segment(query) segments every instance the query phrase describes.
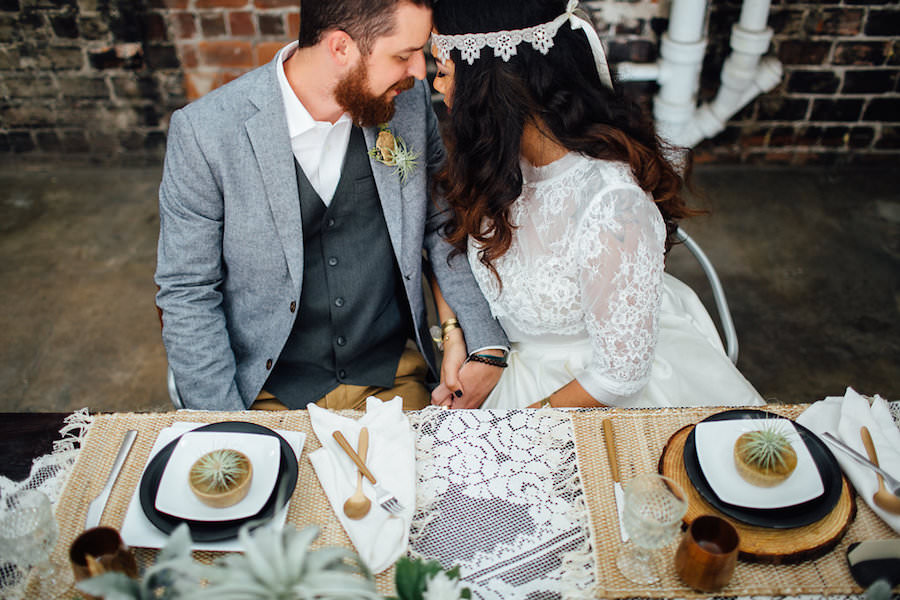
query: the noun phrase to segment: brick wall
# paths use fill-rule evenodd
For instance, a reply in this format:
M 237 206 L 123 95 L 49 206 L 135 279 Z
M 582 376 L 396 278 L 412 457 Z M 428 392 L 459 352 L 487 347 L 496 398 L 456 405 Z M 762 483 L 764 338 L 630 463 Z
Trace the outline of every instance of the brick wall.
M 157 161 L 162 156 L 168 115 L 175 108 L 269 60 L 277 49 L 297 35 L 299 20 L 296 0 L 0 0 L 0 153 L 21 157 L 88 156 L 96 160 Z M 769 22 L 776 32 L 771 50 L 785 65 L 783 83 L 738 113 L 720 135 L 697 146 L 699 161 L 789 164 L 894 163 L 900 155 L 900 7 L 889 0 L 773 0 Z M 613 60 L 651 62 L 657 59 L 658 37 L 666 28 L 667 0 L 587 0 Z M 701 99 L 714 97 L 722 64 L 729 51 L 727 38 L 740 10 L 739 0 L 712 0 L 709 12 L 709 46 L 701 81 Z M 647 82 L 629 84 L 649 102 L 656 84 Z
M 784 68 L 783 81 L 773 90 L 757 99 L 732 118 L 723 132 L 697 146 L 695 156 L 698 161 L 785 164 L 864 164 L 896 163 L 900 153 L 900 10 L 895 0 L 773 0 L 768 22 L 775 32 L 770 53 L 778 57 Z M 658 37 L 665 29 L 667 8 L 645 0 L 637 3 L 591 2 L 599 30 L 608 34 L 610 59 L 616 61 L 654 62 L 658 55 Z M 732 26 L 739 18 L 741 3 L 736 0 L 712 0 L 708 16 L 708 48 L 701 78 L 701 100 L 710 100 L 717 92 L 721 67 L 730 50 L 728 43 Z M 643 83 L 630 85 L 649 98 L 656 85 Z
M 117 158 L 125 162 L 143 162 L 163 155 L 166 120 L 170 111 L 184 103 L 181 63 L 173 45 L 169 42 L 166 22 L 142 0 L 0 0 L 0 153 L 90 157 L 102 160 Z

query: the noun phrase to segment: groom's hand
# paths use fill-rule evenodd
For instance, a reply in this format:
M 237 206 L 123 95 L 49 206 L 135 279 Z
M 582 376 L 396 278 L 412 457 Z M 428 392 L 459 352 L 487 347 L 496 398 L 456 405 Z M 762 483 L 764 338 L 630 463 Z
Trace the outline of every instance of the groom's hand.
M 478 362 L 471 361 L 464 364 L 459 373 L 460 390 L 463 395 L 454 395 L 451 400 L 450 408 L 479 408 L 496 385 L 503 372 L 502 368 Z

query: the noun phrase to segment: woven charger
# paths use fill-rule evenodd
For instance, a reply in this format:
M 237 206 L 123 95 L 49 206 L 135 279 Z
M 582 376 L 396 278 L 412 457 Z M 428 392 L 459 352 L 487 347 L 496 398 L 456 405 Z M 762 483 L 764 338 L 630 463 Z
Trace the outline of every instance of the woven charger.
M 773 564 L 792 563 L 818 558 L 831 550 L 840 542 L 856 515 L 856 506 L 850 486 L 845 477 L 841 477 L 842 490 L 839 500 L 831 512 L 824 518 L 807 526 L 788 529 L 774 529 L 748 525 L 723 514 L 705 500 L 693 485 L 684 467 L 683 456 L 685 441 L 695 426 L 691 424 L 680 429 L 670 437 L 664 448 L 659 461 L 659 472 L 680 484 L 688 496 L 689 504 L 684 520 L 688 525 L 696 518 L 705 514 L 713 514 L 728 520 L 738 531 L 741 540 L 739 558 L 744 561 Z

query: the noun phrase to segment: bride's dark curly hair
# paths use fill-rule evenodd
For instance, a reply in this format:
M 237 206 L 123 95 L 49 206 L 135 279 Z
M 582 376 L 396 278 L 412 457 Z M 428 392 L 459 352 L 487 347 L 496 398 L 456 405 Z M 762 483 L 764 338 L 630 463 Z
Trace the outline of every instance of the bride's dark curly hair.
M 525 41 L 516 47 L 517 54 L 507 62 L 493 55 L 493 49 L 486 46 L 470 66 L 455 49 L 450 53 L 455 65 L 452 109 L 444 133 L 449 155 L 435 182 L 452 210 L 443 234 L 458 251 L 465 251 L 467 236 L 472 236 L 482 249 L 478 258 L 496 275 L 492 262 L 508 252 L 514 229 L 509 220 L 511 203 L 520 195 L 523 181 L 519 164 L 523 128 L 528 122 L 569 150 L 596 158 L 628 163 L 640 187 L 652 195 L 664 219 L 668 233 L 666 249 L 671 245 L 678 219 L 699 213 L 687 207 L 682 195 L 683 179 L 663 155 L 663 146 L 652 123 L 636 103 L 624 95 L 618 83 L 612 91 L 600 81 L 585 32 L 571 29 L 567 21 L 561 26 L 548 53 L 544 56 Z M 440 34 L 480 33 L 524 28 L 551 21 L 565 11 L 567 0 L 441 0 L 434 3 L 434 26 Z

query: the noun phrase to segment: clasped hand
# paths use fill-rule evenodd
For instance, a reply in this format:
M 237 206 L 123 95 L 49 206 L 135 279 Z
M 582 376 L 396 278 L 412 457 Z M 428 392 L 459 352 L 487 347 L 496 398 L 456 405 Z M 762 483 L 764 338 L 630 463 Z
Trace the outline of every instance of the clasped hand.
M 449 333 L 444 339 L 444 355 L 441 368 L 441 383 L 432 391 L 432 404 L 449 408 L 479 408 L 498 382 L 503 372 L 502 368 L 474 361 L 467 362 L 466 346 L 460 328 Z

